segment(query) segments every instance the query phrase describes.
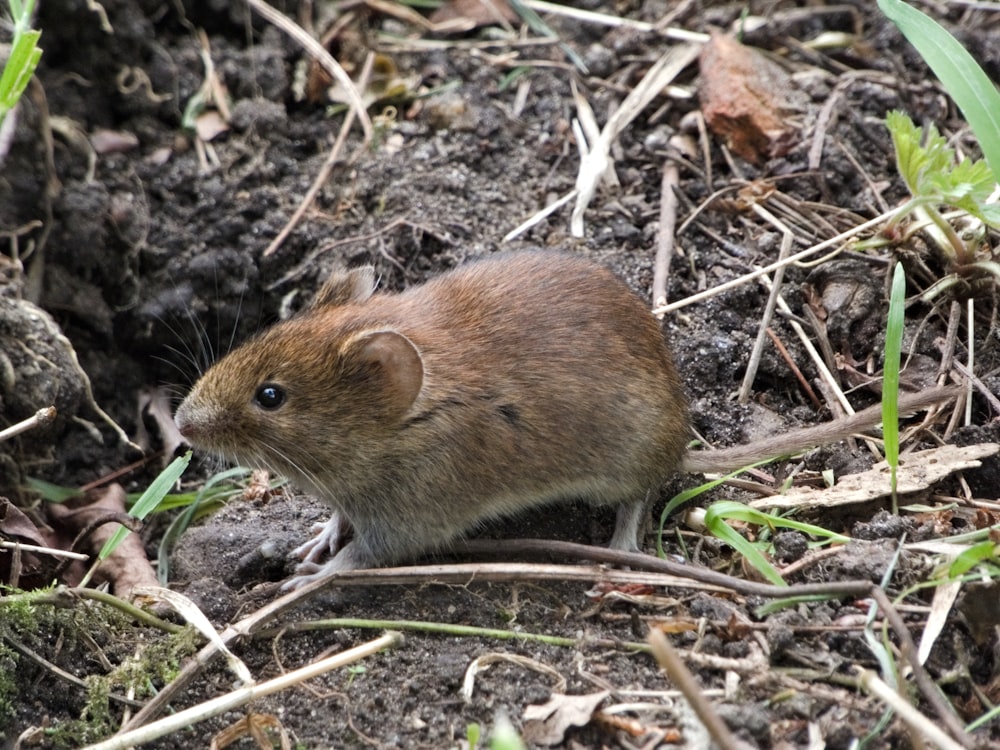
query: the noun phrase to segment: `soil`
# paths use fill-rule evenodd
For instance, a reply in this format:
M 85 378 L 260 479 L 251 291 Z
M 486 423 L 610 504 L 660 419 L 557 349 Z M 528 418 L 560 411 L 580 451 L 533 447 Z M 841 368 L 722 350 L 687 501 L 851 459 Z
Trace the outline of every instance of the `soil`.
M 678 239 L 667 292 L 672 301 L 735 278 L 778 257 L 781 232 L 750 209 L 751 197 L 795 226 L 796 250 L 869 219 L 906 196 L 882 118 L 892 108 L 939 127 L 965 152 L 976 155 L 976 142 L 920 59 L 872 3 L 794 8 L 789 4 L 588 0 L 575 5 L 604 14 L 699 32 L 739 27 L 744 9 L 768 23 L 746 23 L 742 39 L 779 65 L 795 105 L 788 148 L 754 162 L 691 123 L 699 108 L 697 64 L 691 66 L 626 128 L 613 147 L 618 185 L 601 189 L 587 211 L 585 236 L 573 238 L 565 206 L 511 242 L 503 235 L 576 185 L 575 84 L 602 124 L 669 44 L 662 34 L 543 13 L 557 38 L 588 66 L 581 74 L 559 43 L 521 44 L 492 26 L 455 34 L 436 33 L 361 6 L 332 51 L 357 74 L 366 50 L 382 52 L 378 70 L 393 69 L 403 95 L 371 106 L 376 136 L 366 147 L 356 127 L 316 200 L 276 251 L 265 255 L 319 174 L 345 117 L 342 105 L 297 96 L 309 70 L 299 46 L 239 3 L 51 0 L 37 9 L 44 57 L 22 105 L 0 176 L 0 225 L 10 238 L 4 260 L 1 419 L 6 427 L 55 402 L 61 415 L 52 426 L 0 444 L 0 493 L 39 512 L 23 481 L 29 475 L 74 488 L 113 473 L 138 457 L 91 408 L 68 347 L 74 349 L 97 403 L 133 438 L 150 433 L 149 452 L 160 447 L 156 420 L 137 406 L 141 394 L 160 387 L 179 398 L 211 360 L 270 323 L 303 307 L 332 269 L 371 262 L 385 288 L 400 289 L 482 254 L 537 246 L 583 253 L 611 267 L 649 300 L 669 137 L 691 131 L 708 150 L 680 163 Z M 879 669 L 861 630 L 867 603 L 848 600 L 806 603 L 763 616 L 759 599 L 676 587 L 639 597 L 593 599 L 579 582 L 530 582 L 352 587 L 284 614 L 283 623 L 330 617 L 454 623 L 576 638 L 574 647 L 412 632 L 394 649 L 251 704 L 257 715 L 272 715 L 299 747 L 461 747 L 474 723 L 489 731 L 503 714 L 526 733 L 525 708 L 548 701 L 560 676 L 568 696 L 611 690 L 602 707 L 634 705 L 567 731 L 556 747 L 706 747 L 700 726 L 650 656 L 606 643 L 643 640 L 649 624 L 667 628 L 675 645 L 705 655 L 689 663 L 720 716 L 751 747 L 845 747 L 871 733 L 870 747 L 910 747 L 906 726 L 853 684 L 852 664 Z M 713 444 L 732 444 L 830 417 L 814 405 L 775 346 L 766 346 L 749 405 L 734 401 L 768 296 L 762 285 L 753 282 L 666 316 L 664 325 L 687 389 L 697 433 Z M 286 556 L 327 513 L 323 505 L 288 491 L 231 503 L 187 532 L 172 554 L 171 586 L 190 595 L 220 628 L 274 599 L 293 566 Z M 887 272 L 895 252 L 906 261 L 912 290 L 949 271 L 913 243 L 890 250 L 846 253 L 816 269 L 789 267 L 784 292 L 795 317 L 830 285 L 849 289 L 850 304 L 824 326 L 850 386 L 881 372 Z M 860 539 L 792 580 L 880 579 L 895 564 L 891 592 L 926 577 L 930 559 L 913 553 L 894 561 L 895 541 L 954 533 L 997 521 L 960 504 L 946 513 L 892 516 L 879 504 L 813 514 L 813 520 Z M 153 642 L 165 673 L 191 650 L 151 630 L 116 620 L 114 631 L 83 605 L 66 621 L 39 605 L 27 648 L 80 677 L 103 674 Z M 968 587 L 926 662 L 964 721 L 972 721 L 999 698 L 996 618 L 972 605 L 997 593 Z M 88 692 L 23 653 L 7 649 L 3 659 L 19 676 L 0 726 L 7 748 L 29 727 L 44 727 L 24 744 L 78 746 L 53 732 L 80 717 Z M 339 627 L 245 640 L 235 650 L 260 680 L 376 637 L 380 629 Z M 492 538 L 542 537 L 601 545 L 609 536 L 610 518 L 571 504 L 493 526 L 485 534 Z M 950 308 L 917 302 L 909 307 L 905 342 L 916 388 L 936 371 Z M 996 81 L 1000 79 L 999 15 L 957 4 L 939 17 Z M 667 520 L 664 547 L 694 563 L 746 575 L 728 547 L 688 529 L 679 514 Z M 976 371 L 988 390 L 998 392 L 995 288 L 990 281 L 976 304 Z M 925 509 L 967 496 L 996 501 L 998 462 L 993 459 L 909 503 Z M 224 131 L 201 143 L 185 114 L 207 81 L 206 59 L 229 99 L 229 113 L 200 115 L 203 129 L 223 121 Z M 202 747 L 245 713 L 237 709 L 147 745 L 159 748 Z M 872 465 L 870 452 L 843 445 L 809 453 L 804 468 L 848 473 Z M 171 705 L 176 710 L 231 690 L 234 678 L 219 664 L 206 669 Z M 988 404 L 976 397 L 972 425 L 949 436 L 958 445 L 999 440 Z M 459 694 L 469 663 L 492 652 L 527 657 L 551 672 L 507 660 L 478 675 L 470 701 Z M 784 315 L 771 326 L 811 384 L 817 371 Z M 323 32 L 331 27 L 330 8 L 290 3 L 279 8 Z M 89 708 L 90 741 L 115 730 L 123 709 L 113 701 L 104 720 Z M 129 491 L 142 491 L 163 464 L 161 459 L 121 478 Z M 195 488 L 220 467 L 199 455 L 184 481 Z M 919 639 L 930 594 L 910 598 L 909 624 Z M 846 46 L 816 49 L 803 44 L 827 31 L 850 35 Z M 794 533 L 776 544 L 788 562 L 806 554 Z M 154 556 L 167 520 L 148 523 L 143 537 Z M 996 719 L 973 735 L 979 743 L 1000 742 Z M 719 489 L 695 501 L 751 497 L 737 489 Z M 816 130 L 824 133 L 818 167 L 808 162 Z M 769 470 L 778 484 L 800 465 L 793 461 Z M 878 395 L 862 388 L 851 396 L 857 407 L 874 403 Z M 663 498 L 698 481 L 680 476 Z M 170 674 L 149 677 L 158 689 Z

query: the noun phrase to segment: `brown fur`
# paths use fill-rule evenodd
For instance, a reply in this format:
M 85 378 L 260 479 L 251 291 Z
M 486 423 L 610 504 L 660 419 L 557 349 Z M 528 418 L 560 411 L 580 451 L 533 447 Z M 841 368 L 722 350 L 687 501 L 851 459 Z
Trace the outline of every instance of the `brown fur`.
M 330 504 L 337 512 L 322 540 L 299 548 L 309 556 L 293 586 L 334 570 L 390 564 L 455 539 L 485 519 L 572 497 L 620 509 L 612 546 L 634 550 L 648 495 L 681 467 L 689 470 L 734 469 L 751 461 L 831 441 L 858 429 L 828 431 L 806 445 L 768 445 L 707 454 L 684 452 L 690 433 L 686 400 L 659 325 L 642 301 L 608 270 L 566 254 L 537 252 L 501 256 L 475 262 L 399 294 L 373 294 L 370 268 L 337 274 L 324 285 L 314 306 L 298 317 L 276 325 L 224 358 L 204 375 L 176 413 L 180 430 L 196 446 L 241 463 L 271 467 Z M 355 538 L 324 568 L 314 564 L 323 545 L 334 544 L 343 518 L 354 527 Z M 287 401 L 270 412 L 254 403 L 255 391 L 264 382 L 282 387 Z

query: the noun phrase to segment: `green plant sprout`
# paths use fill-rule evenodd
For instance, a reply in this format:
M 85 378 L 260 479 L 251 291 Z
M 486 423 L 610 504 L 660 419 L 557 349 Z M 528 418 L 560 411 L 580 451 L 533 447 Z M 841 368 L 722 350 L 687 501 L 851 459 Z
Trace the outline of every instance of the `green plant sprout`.
M 346 670 L 348 677 L 345 688 L 349 688 L 353 683 L 357 676 L 367 674 L 367 667 L 360 665 L 347 666 Z
M 467 724 L 466 731 L 466 741 L 470 750 L 475 750 L 478 746 L 481 737 L 482 729 L 478 723 L 473 723 Z
M 893 230 L 913 213 L 919 220 L 907 232 L 925 231 L 943 255 L 949 274 L 936 282 L 920 296 L 928 302 L 964 278 L 1000 277 L 1000 268 L 985 240 L 987 226 L 1000 229 L 1000 210 L 993 195 L 1000 178 L 1000 92 L 967 50 L 942 26 L 925 14 L 900 0 L 878 0 L 879 9 L 895 24 L 923 58 L 962 112 L 978 142 L 985 159 L 956 161 L 955 153 L 932 124 L 926 131 L 917 127 L 904 113 L 892 112 L 885 118 L 894 144 L 898 168 L 911 193 L 912 199 L 900 208 L 888 225 L 886 235 L 893 236 Z M 957 209 L 957 213 L 945 215 L 940 212 L 943 205 Z
M 746 466 L 726 475 L 680 492 L 669 500 L 660 514 L 659 524 L 656 536 L 657 556 L 661 558 L 666 557 L 662 544 L 662 538 L 666 521 L 676 510 L 689 501 L 702 494 L 734 478 L 743 472 L 781 458 L 778 456 Z
M 886 461 L 890 469 L 890 477 L 892 508 L 894 514 L 898 514 L 897 487 L 897 477 L 899 458 L 898 398 L 905 305 L 905 274 L 901 263 L 897 262 L 894 267 L 887 322 L 883 369 L 882 408 L 883 438 Z
M 992 172 L 994 182 L 1000 182 L 1000 93 L 980 66 L 964 47 L 943 27 L 924 13 L 899 0 L 878 0 L 878 5 L 883 14 L 892 21 L 915 48 L 943 85 L 964 115 L 979 143 L 986 161 Z
M 496 720 L 489 741 L 490 750 L 526 750 L 526 745 L 506 715 L 501 713 Z
M 707 531 L 731 546 L 740 554 L 766 579 L 776 585 L 783 586 L 787 584 L 776 569 L 769 563 L 760 548 L 761 543 L 750 542 L 738 533 L 728 524 L 729 519 L 771 528 L 785 528 L 799 531 L 824 540 L 819 544 L 834 543 L 847 543 L 851 539 L 820 527 L 762 512 L 737 502 L 722 501 L 711 504 L 706 511 L 703 522 Z M 726 475 L 680 492 L 668 501 L 661 513 L 656 541 L 658 557 L 666 557 L 662 544 L 663 533 L 667 518 L 688 501 L 718 486 L 751 468 L 765 464 L 781 457 L 777 457 L 753 464 Z
M 962 276 L 981 271 L 1000 277 L 1000 263 L 994 261 L 991 251 L 981 252 L 985 235 L 982 225 L 1000 229 L 1000 205 L 987 202 L 996 187 L 995 177 L 984 160 L 973 161 L 967 158 L 957 161 L 955 153 L 933 124 L 925 130 L 916 126 L 905 113 L 894 111 L 887 114 L 886 123 L 893 141 L 898 169 L 912 196 L 899 210 L 887 228 L 889 233 L 912 213 L 923 219 L 912 231 L 926 228 L 949 266 Z M 960 234 L 953 223 L 941 211 L 941 206 L 951 206 L 959 210 L 958 216 L 973 217 L 978 223 Z
M 994 579 L 1000 578 L 1000 545 L 990 539 L 971 546 L 958 555 L 952 562 L 948 569 L 947 574 L 950 579 L 955 579 L 964 575 L 974 568 L 981 567 L 985 574 Z
M 42 32 L 29 28 L 34 12 L 35 0 L 9 0 L 8 3 L 13 23 L 13 34 L 9 56 L 0 75 L 0 126 L 5 119 L 7 114 L 14 109 L 27 86 L 39 63 L 43 51 L 36 46 Z

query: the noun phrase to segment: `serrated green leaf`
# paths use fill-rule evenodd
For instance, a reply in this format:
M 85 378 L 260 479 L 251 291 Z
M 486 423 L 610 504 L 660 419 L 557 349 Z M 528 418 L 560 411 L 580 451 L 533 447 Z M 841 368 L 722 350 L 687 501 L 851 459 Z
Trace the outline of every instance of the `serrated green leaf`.
M 878 0 L 878 6 L 887 17 L 894 22 L 903 34 L 916 49 L 942 83 L 965 117 L 976 136 L 996 182 L 1000 182 L 1000 93 L 979 65 L 962 45 L 938 23 L 922 12 L 899 0 Z
M 927 183 L 940 193 L 943 202 L 968 210 L 979 211 L 981 205 L 991 194 L 995 186 L 989 166 L 980 160 L 974 162 L 964 158 L 959 164 L 927 175 Z
M 980 205 L 978 218 L 995 229 L 1000 229 L 1000 205 L 995 203 Z
M 920 144 L 920 136 L 918 130 L 912 121 L 905 113 L 893 110 L 886 115 L 886 124 L 889 131 L 894 145 L 897 167 L 911 194 L 917 195 L 919 176 L 927 161 L 926 156 Z

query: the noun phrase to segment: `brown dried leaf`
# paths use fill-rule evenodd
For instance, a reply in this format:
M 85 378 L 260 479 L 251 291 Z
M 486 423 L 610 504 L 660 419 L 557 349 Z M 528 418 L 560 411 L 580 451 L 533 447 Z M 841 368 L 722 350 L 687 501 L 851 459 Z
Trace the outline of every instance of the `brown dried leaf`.
M 259 747 L 268 750 L 274 746 L 272 736 L 268 734 L 267 729 L 277 733 L 281 750 L 291 750 L 292 745 L 290 735 L 277 716 L 270 714 L 251 713 L 215 734 L 211 741 L 210 750 L 222 750 L 245 737 L 253 738 Z
M 801 97 L 787 73 L 757 50 L 744 46 L 731 36 L 716 33 L 704 47 L 700 57 L 700 82 L 699 95 L 703 116 L 713 132 L 724 140 L 733 151 L 749 161 L 756 163 L 787 153 L 798 139 L 798 129 L 791 124 L 789 116 L 800 109 L 794 102 Z
M 519 15 L 512 10 L 506 0 L 447 0 L 432 13 L 429 20 L 436 27 L 442 27 L 446 24 L 449 31 L 464 32 L 483 26 L 511 24 L 519 21 Z
M 69 501 L 63 504 L 50 504 L 46 506 L 50 521 L 57 527 L 64 539 L 74 539 L 93 523 L 108 519 L 90 531 L 82 542 L 80 551 L 96 556 L 119 526 L 115 519 L 127 518 L 125 490 L 119 485 L 113 484 L 107 487 L 91 491 L 76 501 Z M 159 582 L 147 557 L 141 538 L 136 534 L 130 534 L 98 568 L 94 579 L 110 582 L 115 595 L 125 599 L 131 598 L 131 591 L 138 586 L 158 586 Z M 74 565 L 67 570 L 65 577 L 69 585 L 73 585 L 83 578 L 82 566 Z
M 46 583 L 42 575 L 44 568 L 40 559 L 36 554 L 19 548 L 4 550 L 0 557 L 0 582 L 25 589 L 31 589 Z M 0 497 L 0 539 L 15 542 L 43 547 L 48 545 L 40 531 L 28 516 L 6 498 Z
M 872 501 L 890 494 L 889 468 L 884 460 L 865 472 L 847 475 L 840 478 L 835 486 L 827 489 L 793 488 L 783 494 L 751 501 L 749 505 L 755 509 L 825 508 Z M 982 459 L 1000 453 L 1000 444 L 986 443 L 963 447 L 948 445 L 909 454 L 900 458 L 897 493 L 904 495 L 924 490 L 954 472 L 979 467 Z
M 6 538 L 24 543 L 40 546 L 45 546 L 46 542 L 36 526 L 27 515 L 7 499 L 0 497 L 0 535 Z
M 552 746 L 563 742 L 567 730 L 572 727 L 581 727 L 590 723 L 598 706 L 610 695 L 610 690 L 579 696 L 573 696 L 554 694 L 546 704 L 528 706 L 524 712 L 524 724 L 523 737 L 528 742 L 548 746 Z

